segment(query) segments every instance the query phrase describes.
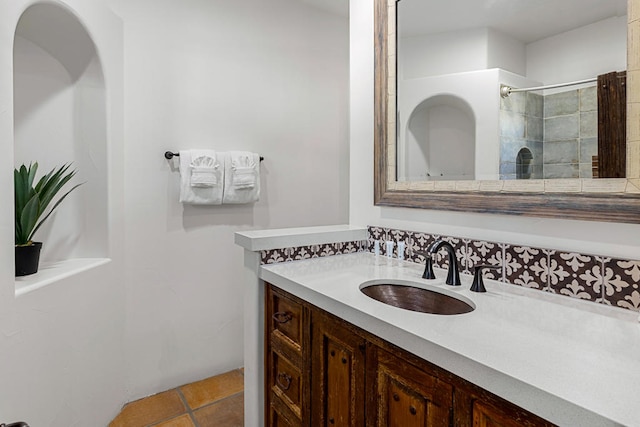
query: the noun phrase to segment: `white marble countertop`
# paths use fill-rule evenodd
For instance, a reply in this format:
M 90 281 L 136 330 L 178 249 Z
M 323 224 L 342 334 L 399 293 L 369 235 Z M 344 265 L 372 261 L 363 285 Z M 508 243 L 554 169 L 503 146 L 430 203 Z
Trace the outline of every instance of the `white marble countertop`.
M 421 279 L 423 266 L 366 252 L 261 266 L 260 278 L 271 283 L 510 401 L 550 421 L 563 426 L 604 426 L 609 425 L 640 426 L 640 325 L 637 313 L 486 280 L 487 294 L 469 292 L 471 276 L 462 275 L 463 287 L 452 287 L 442 283 L 447 271 L 436 269 L 438 279 L 431 281 Z M 449 316 L 418 313 L 386 305 L 364 295 L 359 289 L 363 282 L 377 279 L 407 280 L 472 301 L 476 308 L 471 313 Z

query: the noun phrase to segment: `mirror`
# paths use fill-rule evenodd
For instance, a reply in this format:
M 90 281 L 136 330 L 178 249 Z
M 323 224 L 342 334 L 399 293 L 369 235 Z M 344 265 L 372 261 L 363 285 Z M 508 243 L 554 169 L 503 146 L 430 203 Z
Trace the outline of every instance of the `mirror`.
M 626 51 L 627 37 L 626 0 L 563 0 L 528 2 L 480 2 L 473 0 L 458 0 L 451 2 L 426 2 L 422 0 L 403 0 L 397 3 L 397 163 L 397 178 L 401 181 L 485 179 L 592 178 L 594 172 L 601 177 L 625 177 L 625 170 L 611 171 L 598 157 L 598 100 L 608 93 L 603 85 L 597 84 L 597 76 L 616 70 L 626 70 Z M 602 123 L 601 134 L 610 126 L 620 126 L 620 151 L 624 154 L 624 116 L 600 115 L 605 119 L 610 117 L 618 123 Z M 624 74 L 611 83 L 619 82 L 621 96 L 616 97 L 621 113 L 625 109 Z M 517 161 L 520 150 L 529 155 L 524 174 Z M 605 153 L 609 157 L 616 155 L 614 151 Z M 529 90 L 541 87 L 549 89 Z
M 542 61 L 529 60 L 529 69 L 526 65 L 527 46 L 514 37 L 504 35 L 516 28 L 523 31 L 516 37 L 537 40 L 540 47 L 550 39 L 527 29 L 514 18 L 515 5 L 523 2 L 507 3 L 495 0 L 471 3 L 477 10 L 462 9 L 462 2 L 402 0 L 400 5 L 416 3 L 423 7 L 439 9 L 427 18 L 414 11 L 408 14 L 420 25 L 399 21 L 400 31 L 413 31 L 413 37 L 402 37 L 397 48 L 396 30 L 397 0 L 375 0 L 375 182 L 375 204 L 383 206 L 397 206 L 460 211 L 489 212 L 625 222 L 640 222 L 640 119 L 635 103 L 640 91 L 631 77 L 627 84 L 627 108 L 621 107 L 627 117 L 626 138 L 624 178 L 592 178 L 588 160 L 593 155 L 593 125 L 583 145 L 584 159 L 578 160 L 582 140 L 572 132 L 572 143 L 556 143 L 555 151 L 571 150 L 574 154 L 568 171 L 545 174 L 537 162 L 543 157 L 539 143 L 527 145 L 525 140 L 507 150 L 500 146 L 500 120 L 514 110 L 514 104 L 525 105 L 526 98 L 505 98 L 501 112 L 500 86 L 506 84 L 516 89 L 534 87 L 536 82 L 566 83 L 566 75 L 546 76 L 554 67 L 568 74 L 563 66 L 550 67 Z M 591 25 L 611 26 L 611 36 L 622 43 L 627 39 L 625 6 L 626 0 L 589 0 Z M 601 72 L 626 69 L 630 77 L 639 67 L 633 53 L 639 34 L 629 31 L 628 45 L 612 49 L 613 64 L 601 62 L 597 67 L 580 66 L 580 71 Z M 578 15 L 558 6 L 557 1 L 539 1 L 527 12 L 529 20 L 544 12 L 543 4 L 552 4 L 555 16 L 563 16 L 554 24 L 567 26 L 552 31 L 564 33 L 590 24 L 586 22 L 563 22 Z M 596 91 L 590 81 L 591 89 L 576 85 L 568 89 L 579 105 L 582 94 Z M 491 9 L 492 23 L 468 22 L 485 9 Z M 561 142 L 570 125 L 560 119 L 555 125 Z M 595 5 L 602 2 L 616 5 L 615 17 Z M 430 26 L 427 44 L 423 37 L 410 29 Z M 587 112 L 573 111 L 573 119 L 597 115 L 593 108 Z M 443 14 L 448 10 L 449 16 L 455 16 L 456 27 L 447 27 Z M 482 45 L 482 54 L 472 53 L 469 44 Z M 478 109 L 471 97 L 486 94 Z M 553 99 L 553 90 L 534 93 Z M 417 139 L 426 135 L 429 144 L 416 144 Z M 421 52 L 414 58 L 400 56 L 413 51 Z M 430 152 L 431 158 L 425 161 L 419 150 Z M 508 151 L 509 162 L 502 161 L 501 155 Z M 535 78 L 523 77 L 536 68 Z M 426 97 L 419 85 L 432 91 Z M 529 56 L 536 47 L 532 41 L 529 46 Z M 562 50 L 555 40 L 556 53 Z M 456 80 L 445 87 L 446 79 Z M 425 71 L 431 74 L 425 77 L 418 74 Z M 454 11 L 469 11 L 463 15 Z M 464 160 L 461 153 L 470 155 Z M 535 92 L 518 92 L 527 95 Z M 586 37 L 576 30 L 579 37 Z

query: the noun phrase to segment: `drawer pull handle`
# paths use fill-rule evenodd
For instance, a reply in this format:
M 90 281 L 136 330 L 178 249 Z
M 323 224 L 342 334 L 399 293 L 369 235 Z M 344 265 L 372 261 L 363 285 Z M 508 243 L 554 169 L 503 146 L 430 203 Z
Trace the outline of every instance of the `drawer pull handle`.
M 275 312 L 272 317 L 275 322 L 283 324 L 289 322 L 292 318 L 292 317 L 291 313 L 287 312 Z
M 393 396 L 394 401 L 396 401 L 396 402 L 400 400 L 399 395 L 396 393 L 394 393 Z
M 279 387 L 285 391 L 289 389 L 291 385 L 292 380 L 291 376 L 285 373 L 279 373 L 276 381 Z
M 415 407 L 414 406 L 410 406 L 410 412 L 412 415 L 416 415 L 417 411 Z

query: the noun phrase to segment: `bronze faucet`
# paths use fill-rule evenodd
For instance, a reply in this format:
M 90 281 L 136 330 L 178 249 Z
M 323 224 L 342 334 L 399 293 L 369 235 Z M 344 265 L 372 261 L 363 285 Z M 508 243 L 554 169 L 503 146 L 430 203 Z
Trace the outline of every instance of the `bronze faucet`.
M 426 279 L 436 279 L 433 269 L 433 259 L 441 248 L 443 248 L 447 251 L 449 264 L 448 273 L 445 283 L 454 286 L 460 286 L 461 284 L 459 273 L 458 261 L 456 256 L 454 247 L 448 242 L 444 240 L 438 240 L 429 246 L 425 255 L 426 261 L 425 271 L 422 277 Z

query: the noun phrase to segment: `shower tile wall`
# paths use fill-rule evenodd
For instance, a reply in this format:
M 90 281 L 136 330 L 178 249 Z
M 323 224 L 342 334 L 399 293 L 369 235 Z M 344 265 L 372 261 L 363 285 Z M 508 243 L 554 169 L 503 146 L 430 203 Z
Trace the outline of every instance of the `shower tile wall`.
M 525 174 L 526 178 L 537 179 L 543 177 L 543 140 L 544 122 L 543 114 L 544 108 L 542 95 L 522 92 L 513 94 L 507 98 L 501 99 L 500 136 L 500 179 L 516 179 L 519 165 L 517 163 L 518 153 L 524 148 L 528 149 L 533 157 Z
M 597 155 L 597 96 L 595 87 L 591 87 L 544 96 L 544 150 L 543 154 L 544 172 L 544 178 L 592 178 L 592 156 Z
M 528 149 L 533 157 L 528 172 L 522 178 L 538 179 L 571 178 L 592 178 L 592 156 L 597 155 L 597 95 L 595 86 L 544 96 L 532 93 L 516 93 L 507 98 L 501 100 L 500 135 L 500 179 L 516 179 L 518 153 L 524 148 Z

